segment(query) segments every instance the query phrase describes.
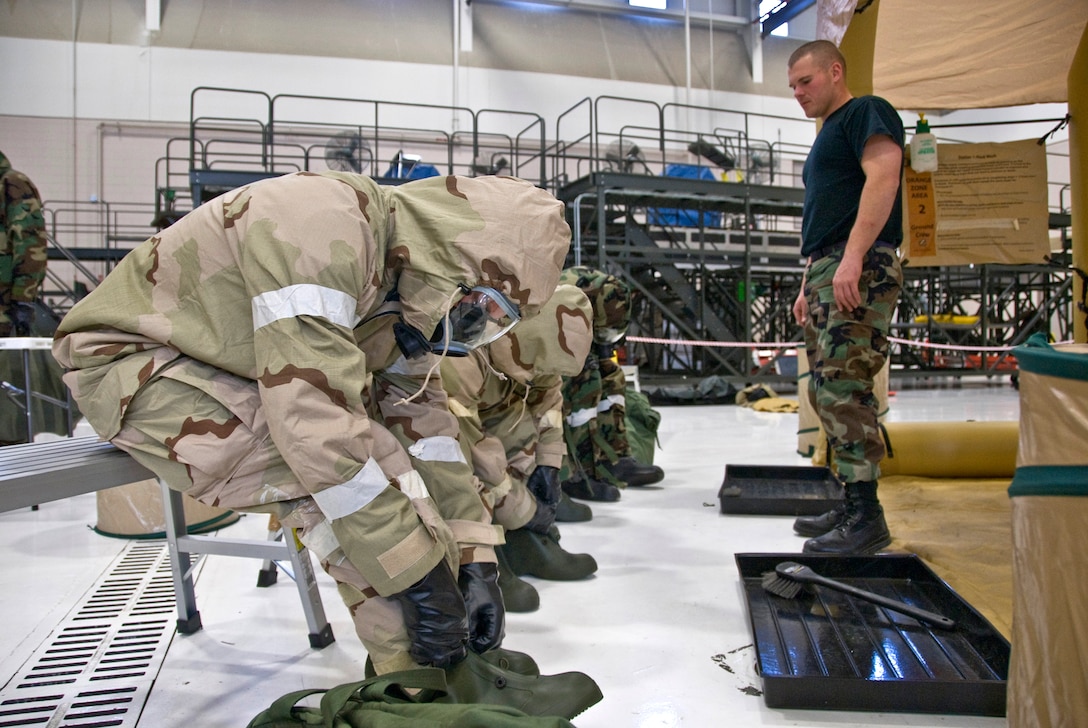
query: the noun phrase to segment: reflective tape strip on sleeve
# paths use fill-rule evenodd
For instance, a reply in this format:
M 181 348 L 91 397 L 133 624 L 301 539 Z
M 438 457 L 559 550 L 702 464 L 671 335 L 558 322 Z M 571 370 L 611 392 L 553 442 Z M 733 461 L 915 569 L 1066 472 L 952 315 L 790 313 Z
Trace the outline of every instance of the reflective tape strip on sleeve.
M 331 554 L 341 546 L 333 532 L 331 525 L 328 521 L 322 521 L 311 528 L 307 529 L 304 535 L 299 538 L 302 542 L 320 561 L 327 560 Z
M 599 401 L 597 407 L 598 412 L 604 412 L 608 410 L 613 406 L 617 405 L 625 407 L 625 399 L 623 395 L 617 394 L 612 394 Z
M 345 517 L 365 507 L 389 485 L 389 480 L 375 460 L 371 457 L 360 471 L 349 481 L 314 493 L 313 498 L 327 519 L 334 520 Z
M 567 424 L 572 427 L 579 427 L 589 422 L 595 418 L 598 412 L 591 408 L 586 408 L 572 412 L 566 419 Z
M 347 293 L 327 287 L 310 284 L 298 284 L 267 292 L 254 297 L 251 302 L 255 330 L 281 319 L 298 317 L 304 315 L 319 317 L 347 328 L 353 328 L 360 320 L 356 313 L 357 303 L 356 299 Z
M 410 454 L 420 460 L 432 462 L 449 462 L 466 463 L 463 451 L 456 439 L 448 436 L 435 436 L 422 438 L 411 445 L 407 450 Z
M 412 499 L 430 498 L 429 492 L 422 478 L 418 472 L 414 469 L 395 477 L 400 486 L 400 490 Z
M 539 430 L 548 429 L 548 428 L 561 429 L 563 422 L 561 410 L 553 409 L 544 413 L 540 420 Z

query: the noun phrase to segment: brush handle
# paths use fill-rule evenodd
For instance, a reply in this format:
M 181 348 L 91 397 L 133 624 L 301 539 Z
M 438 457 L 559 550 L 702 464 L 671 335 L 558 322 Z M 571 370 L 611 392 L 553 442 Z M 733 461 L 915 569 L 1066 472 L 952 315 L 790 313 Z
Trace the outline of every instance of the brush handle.
M 955 621 L 943 615 L 926 610 L 822 576 L 813 572 L 809 571 L 802 574 L 795 574 L 791 577 L 800 581 L 807 581 L 827 587 L 879 605 L 914 618 L 942 628 L 953 629 L 956 625 Z

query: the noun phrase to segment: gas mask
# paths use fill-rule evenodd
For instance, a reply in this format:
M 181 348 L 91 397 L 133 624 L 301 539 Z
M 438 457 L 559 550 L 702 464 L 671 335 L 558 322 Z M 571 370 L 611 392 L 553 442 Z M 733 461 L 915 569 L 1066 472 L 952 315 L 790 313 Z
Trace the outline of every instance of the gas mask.
M 486 286 L 469 287 L 462 285 L 463 294 L 453 305 L 428 339 L 417 329 L 401 321 L 395 324 L 393 328 L 397 344 L 406 358 L 414 358 L 427 353 L 455 356 L 465 356 L 471 351 L 494 341 L 508 332 L 521 318 L 518 306 L 497 290 Z

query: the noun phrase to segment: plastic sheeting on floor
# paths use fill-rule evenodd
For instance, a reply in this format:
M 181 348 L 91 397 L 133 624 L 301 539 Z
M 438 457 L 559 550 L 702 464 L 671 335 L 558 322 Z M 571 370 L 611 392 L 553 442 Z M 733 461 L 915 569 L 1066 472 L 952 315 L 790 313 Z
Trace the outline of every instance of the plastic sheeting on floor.
M 880 479 L 879 495 L 893 538 L 890 550 L 915 553 L 1008 639 L 1012 634 L 1012 556 L 1011 511 L 1007 490 L 1011 479 L 943 479 L 898 475 Z

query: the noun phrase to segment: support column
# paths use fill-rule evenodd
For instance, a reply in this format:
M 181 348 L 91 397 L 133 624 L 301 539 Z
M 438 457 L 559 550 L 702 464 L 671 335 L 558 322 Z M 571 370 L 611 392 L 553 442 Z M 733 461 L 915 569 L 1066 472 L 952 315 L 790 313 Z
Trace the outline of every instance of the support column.
M 1086 26 L 1070 67 L 1068 78 L 1068 107 L 1071 118 L 1069 128 L 1070 190 L 1070 203 L 1072 211 L 1072 260 L 1074 266 L 1088 273 L 1088 155 L 1088 79 L 1088 28 Z M 1078 275 L 1074 275 L 1073 290 L 1073 309 L 1071 313 L 1074 323 L 1073 330 L 1075 343 L 1088 343 L 1088 313 L 1077 309 L 1077 303 L 1084 300 L 1086 282 Z

